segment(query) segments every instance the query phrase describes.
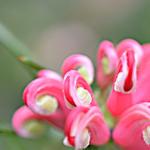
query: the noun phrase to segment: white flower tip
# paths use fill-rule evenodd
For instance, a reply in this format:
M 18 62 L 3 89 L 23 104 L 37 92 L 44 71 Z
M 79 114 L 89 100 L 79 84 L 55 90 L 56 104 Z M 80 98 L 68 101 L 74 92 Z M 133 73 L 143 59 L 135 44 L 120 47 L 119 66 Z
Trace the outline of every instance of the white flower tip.
M 65 137 L 63 141 L 63 144 L 66 146 L 72 147 L 72 146 L 69 142 L 67 137 Z
M 143 137 L 143 139 L 146 145 L 150 145 L 150 126 L 149 126 L 145 128 L 142 133 Z
M 90 144 L 91 137 L 90 136 L 89 130 L 86 128 L 85 128 L 82 133 L 80 137 L 80 143 L 76 143 L 76 149 L 78 150 L 81 149 L 79 150 L 87 148 Z

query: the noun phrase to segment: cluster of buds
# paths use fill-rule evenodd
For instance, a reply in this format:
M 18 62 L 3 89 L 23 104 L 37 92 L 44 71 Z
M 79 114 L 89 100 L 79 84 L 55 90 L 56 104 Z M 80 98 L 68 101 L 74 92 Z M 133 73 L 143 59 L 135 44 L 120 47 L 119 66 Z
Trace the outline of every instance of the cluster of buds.
M 64 144 L 73 147 L 77 150 L 84 149 L 91 145 L 99 146 L 107 143 L 110 140 L 111 136 L 115 143 L 125 150 L 146 150 L 150 149 L 150 84 L 148 81 L 150 74 L 149 68 L 150 62 L 150 44 L 140 45 L 137 41 L 130 39 L 122 40 L 116 47 L 109 41 L 104 41 L 100 43 L 97 55 L 97 60 L 96 81 L 94 81 L 94 67 L 90 59 L 86 56 L 80 54 L 76 54 L 66 58 L 61 68 L 62 72 L 61 75 L 51 70 L 42 70 L 38 72 L 36 79 L 29 83 L 25 89 L 23 94 L 23 98 L 25 105 L 18 109 L 14 114 L 12 121 L 13 127 L 17 134 L 23 137 L 29 138 L 36 137 L 44 132 L 44 127 L 46 123 L 57 128 L 64 133 Z M 113 130 L 110 128 L 106 120 L 110 119 L 104 117 L 101 107 L 106 104 L 104 102 L 107 104 L 107 108 L 116 120 Z M 95 91 L 91 88 L 93 84 L 97 84 L 99 87 L 100 94 L 107 93 L 109 94 L 108 98 L 103 96 L 97 97 L 94 94 Z M 98 105 L 100 101 L 102 105 Z

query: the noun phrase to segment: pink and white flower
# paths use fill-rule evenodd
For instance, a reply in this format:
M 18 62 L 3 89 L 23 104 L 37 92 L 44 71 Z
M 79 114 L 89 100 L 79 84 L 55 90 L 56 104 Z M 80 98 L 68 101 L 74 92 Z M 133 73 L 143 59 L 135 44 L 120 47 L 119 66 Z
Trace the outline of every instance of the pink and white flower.
M 23 99 L 26 105 L 34 112 L 38 114 L 48 116 L 55 115 L 55 113 L 66 114 L 67 110 L 64 103 L 63 88 L 63 86 L 62 81 L 57 80 L 48 78 L 38 78 L 34 80 L 25 88 L 23 95 Z
M 93 82 L 94 78 L 94 69 L 93 65 L 91 61 L 87 56 L 79 54 L 75 54 L 73 55 L 72 55 L 65 59 L 61 69 L 62 71 L 63 77 L 68 71 L 73 70 L 77 70 L 90 85 Z
M 72 71 L 67 72 L 64 78 L 64 84 L 63 82 L 64 88 L 64 92 L 66 104 L 69 108 L 72 108 L 78 106 L 83 106 L 88 107 L 94 105 L 96 105 L 96 101 L 95 100 L 94 95 L 90 86 L 82 76 L 76 71 L 74 70 L 70 70 Z
M 65 127 L 65 134 L 66 136 L 64 140 L 64 144 L 66 145 L 75 147 L 76 150 L 83 149 L 87 147 L 91 144 L 92 145 L 96 145 L 96 146 L 105 144 L 106 143 L 107 143 L 110 137 L 110 133 L 109 129 L 106 124 L 104 120 L 103 116 L 98 107 L 94 106 L 89 108 L 83 107 L 77 107 L 73 110 L 72 110 L 67 119 Z
M 36 114 L 31 111 L 28 107 L 24 106 L 20 108 L 14 113 L 12 120 L 12 123 L 13 127 L 17 134 L 21 136 L 21 137 L 30 138 L 36 137 L 42 134 L 45 130 L 44 119 L 43 117 Z

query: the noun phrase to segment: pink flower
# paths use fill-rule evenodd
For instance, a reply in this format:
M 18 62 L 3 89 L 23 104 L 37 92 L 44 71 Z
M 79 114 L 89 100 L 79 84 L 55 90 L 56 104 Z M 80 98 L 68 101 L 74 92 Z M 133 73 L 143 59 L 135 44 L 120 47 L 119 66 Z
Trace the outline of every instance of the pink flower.
M 98 49 L 97 60 L 97 83 L 99 84 L 100 88 L 104 89 L 105 88 L 112 82 L 114 73 L 115 70 L 117 65 L 118 59 L 116 51 L 113 45 L 110 41 L 104 41 L 102 42 L 101 42 Z
M 55 113 L 55 115 L 47 116 L 40 115 L 32 112 L 27 106 L 22 106 L 15 112 L 12 119 L 12 123 L 13 127 L 17 134 L 21 136 L 21 137 L 30 138 L 36 137 L 41 135 L 45 131 L 46 123 L 60 130 L 64 130 L 65 119 L 63 114 L 59 113 Z
M 114 130 L 113 134 L 113 138 L 116 143 L 126 150 L 149 150 L 150 148 L 150 103 L 140 103 L 142 104 L 137 104 L 133 106 L 124 112 L 121 117 L 119 121 L 119 122 Z
M 70 108 L 77 106 L 83 106 L 88 107 L 92 105 L 96 105 L 96 103 L 93 92 L 92 91 L 92 90 L 86 81 L 77 71 L 73 70 L 72 70 L 68 72 L 67 72 L 64 78 L 64 84 L 63 82 L 64 88 L 64 93 L 67 106 Z
M 76 54 L 72 55 L 65 59 L 65 60 L 62 66 L 62 74 L 65 75 L 68 71 L 72 70 L 76 70 L 83 76 L 86 81 L 90 84 L 93 82 L 94 76 L 94 69 L 93 65 L 91 61 L 87 56 L 79 54 Z
M 74 146 L 76 150 L 81 149 L 88 147 L 90 144 L 95 145 L 101 145 L 107 143 L 110 137 L 110 133 L 109 129 L 106 124 L 102 115 L 98 107 L 94 106 L 93 107 L 91 106 L 90 108 L 82 107 L 78 107 L 73 110 L 72 110 L 67 119 L 65 127 L 65 133 L 66 137 L 64 140 L 64 144 L 70 146 Z
M 45 70 L 47 69 L 43 70 L 40 70 L 37 75 L 37 77 L 47 77 L 48 78 L 57 80 L 62 81 L 63 80 L 61 76 L 57 73 L 51 70 Z
M 32 137 L 30 138 L 35 137 L 42 134 L 45 130 L 44 122 L 44 118 L 41 116 L 34 114 L 28 107 L 24 106 L 20 108 L 14 113 L 12 120 L 12 123 L 13 127 L 17 134 L 21 136 L 26 138 L 30 137 Z
M 108 99 L 107 104 L 109 109 L 113 115 L 118 116 L 124 111 L 128 108 L 135 104 L 143 102 L 147 102 L 150 101 L 150 95 L 149 88 L 150 90 L 150 85 L 148 81 L 150 77 L 149 67 L 150 61 L 150 45 L 148 44 L 141 46 L 135 41 L 133 40 L 123 40 L 118 46 L 118 55 L 121 55 L 120 60 L 116 73 L 113 85 L 113 88 Z M 122 55 L 120 54 L 123 53 Z
M 67 108 L 65 107 L 64 100 L 63 91 L 63 86 L 62 82 L 54 79 L 46 78 L 38 78 L 34 80 L 25 88 L 23 95 L 23 99 L 26 105 L 34 112 L 41 115 L 50 116 L 55 115 L 55 113 L 58 113 L 66 115 L 67 111 Z
M 119 62 L 116 73 L 113 85 L 113 89 L 108 99 L 107 103 L 108 107 L 112 114 L 117 116 L 121 114 L 122 112 L 133 104 L 131 92 L 135 90 L 136 83 L 137 77 L 137 65 L 135 57 L 134 51 L 130 50 L 126 51 L 122 54 L 122 55 Z

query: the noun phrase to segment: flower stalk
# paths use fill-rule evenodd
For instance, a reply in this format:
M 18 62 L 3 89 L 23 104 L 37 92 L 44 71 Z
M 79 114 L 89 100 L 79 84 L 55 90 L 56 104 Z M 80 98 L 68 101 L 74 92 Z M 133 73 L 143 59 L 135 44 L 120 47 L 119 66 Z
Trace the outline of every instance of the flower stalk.
M 27 72 L 28 70 L 33 77 L 34 77 L 39 70 L 43 69 L 45 68 L 41 66 L 34 62 L 29 55 L 29 49 L 21 42 L 10 32 L 1 24 L 0 25 L 0 45 L 1 45 L 7 49 L 9 53 L 15 57 L 17 61 L 19 61 L 27 70 Z

